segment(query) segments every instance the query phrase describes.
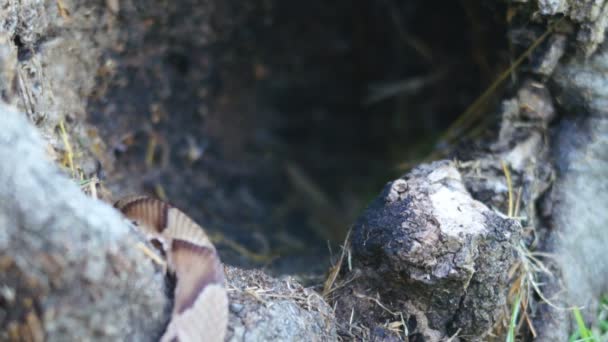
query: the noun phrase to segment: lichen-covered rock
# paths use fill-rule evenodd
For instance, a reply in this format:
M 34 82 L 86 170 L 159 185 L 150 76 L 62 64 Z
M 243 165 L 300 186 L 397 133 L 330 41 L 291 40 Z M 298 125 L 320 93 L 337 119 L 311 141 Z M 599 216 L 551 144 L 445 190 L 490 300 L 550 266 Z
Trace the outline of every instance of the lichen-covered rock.
M 352 245 L 352 263 L 360 274 L 349 288 L 354 292 L 360 293 L 366 289 L 372 289 L 389 302 L 393 312 L 406 312 L 406 320 L 414 319 L 417 323 L 411 334 L 419 333 L 431 340 L 459 331 L 460 336 L 482 337 L 498 318 L 501 307 L 505 304 L 506 290 L 508 283 L 507 270 L 514 261 L 514 244 L 518 241 L 521 227 L 518 222 L 490 209 L 470 196 L 454 163 L 446 160 L 418 167 L 402 178 L 390 183 L 358 220 L 353 228 Z M 347 313 L 360 308 L 356 302 L 338 300 L 338 311 Z M 423 329 L 419 322 L 428 321 L 428 330 Z M 412 313 L 414 308 L 419 310 L 418 315 Z

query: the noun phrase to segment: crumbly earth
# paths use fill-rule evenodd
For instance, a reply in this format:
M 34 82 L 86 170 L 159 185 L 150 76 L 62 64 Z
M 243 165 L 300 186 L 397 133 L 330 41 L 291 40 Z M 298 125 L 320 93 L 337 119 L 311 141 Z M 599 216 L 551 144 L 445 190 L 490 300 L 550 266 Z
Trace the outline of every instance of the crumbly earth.
M 243 1 L 181 0 L 150 5 L 142 1 L 0 0 L 0 102 L 15 105 L 44 138 L 31 140 L 27 128 L 1 121 L 12 146 L 2 146 L 8 161 L 0 166 L 6 187 L 1 190 L 0 245 L 0 321 L 6 333 L 61 340 L 71 335 L 115 338 L 135 333 L 124 325 L 128 323 L 147 337 L 158 333 L 167 317 L 164 297 L 156 297 L 163 278 L 132 247 L 135 242 L 108 208 L 79 194 L 76 182 L 99 196 L 110 195 L 95 186 L 99 178 L 115 196 L 145 192 L 168 198 L 209 229 L 223 258 L 231 264 L 264 266 L 273 273 L 295 273 L 309 284 L 320 284 L 330 264 L 329 239 L 334 251 L 362 207 L 386 181 L 405 171 L 400 163 L 431 150 L 435 136 L 550 26 L 561 13 L 566 17 L 528 59 L 529 63 L 512 75 L 515 92 L 502 102 L 493 127 L 455 146 L 456 167 L 471 198 L 498 212 L 509 212 L 509 199 L 502 162 L 510 168 L 514 192 L 522 191 L 518 218 L 523 222 L 522 241 L 528 246 L 560 256 L 552 267 L 554 276 L 542 280 L 546 296 L 563 293 L 562 280 L 570 294 L 559 298 L 587 306 L 584 313 L 591 323 L 598 296 L 607 290 L 601 246 L 605 245 L 605 141 L 606 46 L 602 44 L 608 22 L 607 1 L 548 0 L 483 3 L 451 1 L 439 7 L 422 2 L 321 1 L 294 5 L 279 1 Z M 402 339 L 406 326 L 413 340 L 422 336 L 429 340 L 456 331 L 478 332 L 497 318 L 494 305 L 503 300 L 499 294 L 486 302 L 468 301 L 484 291 L 468 267 L 483 267 L 481 260 L 449 263 L 445 268 L 430 265 L 424 257 L 441 248 L 427 242 L 428 250 L 411 248 L 427 238 L 405 236 L 404 230 L 421 228 L 394 225 L 394 234 L 403 234 L 403 250 L 391 245 L 382 258 L 357 243 L 358 262 L 368 265 L 340 275 L 339 282 L 353 280 L 332 295 L 349 290 L 349 306 L 338 306 L 337 332 L 347 339 L 364 335 L 379 340 Z M 294 282 L 229 268 L 236 282 L 233 300 L 247 303 L 233 308 L 233 338 L 270 337 L 256 326 L 283 338 L 291 329 L 300 338 L 308 323 L 321 340 L 335 338 L 328 307 Z M 568 314 L 539 303 L 530 314 L 540 340 L 563 340 L 569 335 Z M 414 274 L 412 292 L 432 293 L 423 275 L 427 272 L 448 284 L 452 299 L 445 295 L 404 302 L 409 294 L 387 288 Z M 374 220 L 398 221 L 391 215 L 410 204 L 400 182 L 395 190 L 383 195 L 397 208 Z M 66 175 L 17 148 L 21 134 L 24 146 L 40 145 Z M 453 216 L 451 202 L 440 201 L 446 212 L 426 221 L 433 232 Z M 404 275 L 368 266 L 387 265 L 415 256 L 414 262 L 397 267 Z M 494 274 L 487 281 L 504 288 L 503 274 Z M 142 307 L 155 313 L 149 321 L 138 320 Z M 89 310 L 92 299 L 108 303 L 97 312 Z M 497 231 L 475 235 L 488 238 L 493 249 Z M 115 310 L 120 301 L 134 307 L 120 306 L 113 317 L 98 314 Z M 472 250 L 483 251 L 488 245 L 472 240 Z M 479 234 L 482 230 L 471 220 L 465 225 Z M 490 119 L 491 105 L 477 110 Z M 117 228 L 103 235 L 100 224 Z M 480 307 L 479 318 L 470 312 L 471 305 Z M 282 290 L 286 297 L 261 295 Z M 141 294 L 130 293 L 132 284 L 143 289 Z M 296 317 L 295 321 L 282 321 L 282 313 Z M 455 269 L 456 279 L 442 274 Z M 492 220 L 490 226 L 510 230 Z M 381 224 L 373 231 L 387 233 Z M 463 287 L 474 295 L 462 296 Z
M 317 292 L 303 287 L 291 277 L 273 278 L 260 271 L 253 270 L 247 271 L 232 267 L 226 267 L 230 305 L 230 320 L 227 341 L 284 341 L 288 340 L 297 341 L 309 340 L 314 341 L 335 341 L 337 337 L 334 314 L 332 309 Z
M 367 209 L 352 228 L 352 266 L 355 270 L 345 273 L 343 282 L 351 279 L 335 297 L 338 315 L 343 322 L 354 313 L 354 324 L 370 327 L 374 335 L 374 325 L 386 319 L 421 322 L 427 323 L 405 327 L 410 335 L 419 335 L 432 342 L 453 334 L 468 338 L 481 338 L 500 319 L 509 283 L 508 269 L 516 262 L 514 248 L 521 238 L 521 226 L 518 222 L 490 209 L 470 196 L 454 163 L 443 161 L 419 166 L 403 177 L 388 184 L 383 192 Z M 364 308 L 374 305 L 374 300 L 385 303 L 386 309 L 376 302 L 379 307 L 372 311 Z

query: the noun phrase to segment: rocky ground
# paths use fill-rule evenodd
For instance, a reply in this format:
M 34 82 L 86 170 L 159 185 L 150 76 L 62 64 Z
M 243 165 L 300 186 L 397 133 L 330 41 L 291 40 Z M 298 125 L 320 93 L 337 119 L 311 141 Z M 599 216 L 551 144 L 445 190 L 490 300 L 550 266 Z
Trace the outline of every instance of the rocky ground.
M 177 1 L 152 5 L 138 1 L 0 1 L 0 253 L 0 339 L 31 341 L 76 339 L 145 340 L 158 335 L 168 318 L 162 276 L 136 247 L 138 239 L 106 202 L 129 193 L 145 193 L 171 201 L 207 228 L 225 263 L 231 302 L 229 340 L 406 340 L 415 341 L 504 339 L 514 319 L 521 340 L 565 341 L 575 330 L 571 307 L 580 307 L 587 322 L 593 325 L 600 300 L 608 289 L 608 266 L 601 252 L 606 244 L 607 137 L 608 47 L 603 41 L 608 20 L 608 3 L 601 1 L 532 1 L 482 5 L 468 1 L 436 7 L 422 2 L 351 2 L 288 4 L 278 1 Z M 513 306 L 522 307 L 513 318 Z

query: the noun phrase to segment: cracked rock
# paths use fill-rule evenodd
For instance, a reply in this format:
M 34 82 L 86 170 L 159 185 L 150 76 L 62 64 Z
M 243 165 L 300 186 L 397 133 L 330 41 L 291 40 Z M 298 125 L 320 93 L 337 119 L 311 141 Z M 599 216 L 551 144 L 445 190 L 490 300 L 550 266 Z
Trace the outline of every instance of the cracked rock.
M 513 245 L 520 239 L 520 224 L 472 198 L 464 186 L 461 175 L 451 161 L 440 161 L 418 167 L 402 178 L 388 184 L 382 194 L 374 200 L 354 226 L 352 238 L 352 261 L 355 269 L 344 276 L 356 279 L 340 293 L 351 295 L 338 298 L 338 315 L 352 315 L 355 322 L 379 322 L 394 319 L 397 312 L 406 320 L 419 322 L 408 334 L 419 334 L 431 341 L 447 336 L 458 330 L 460 336 L 482 337 L 498 318 L 504 304 L 508 280 L 507 271 L 514 261 Z M 377 308 L 381 302 L 385 308 Z

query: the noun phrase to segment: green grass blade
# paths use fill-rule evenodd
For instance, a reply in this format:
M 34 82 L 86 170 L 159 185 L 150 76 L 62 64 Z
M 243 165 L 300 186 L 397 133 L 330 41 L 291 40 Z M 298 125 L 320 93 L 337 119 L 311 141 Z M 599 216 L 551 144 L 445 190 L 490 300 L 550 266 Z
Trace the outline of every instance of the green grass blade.
M 520 294 L 517 294 L 513 304 L 511 316 L 509 326 L 508 333 L 506 338 L 506 342 L 515 342 L 516 331 L 521 301 L 521 299 Z
M 587 327 L 585 323 L 582 315 L 579 309 L 575 307 L 573 310 L 573 314 L 578 328 L 578 332 L 582 341 L 588 341 L 592 342 L 596 341 L 596 340 L 593 335 L 592 331 L 590 331 Z

